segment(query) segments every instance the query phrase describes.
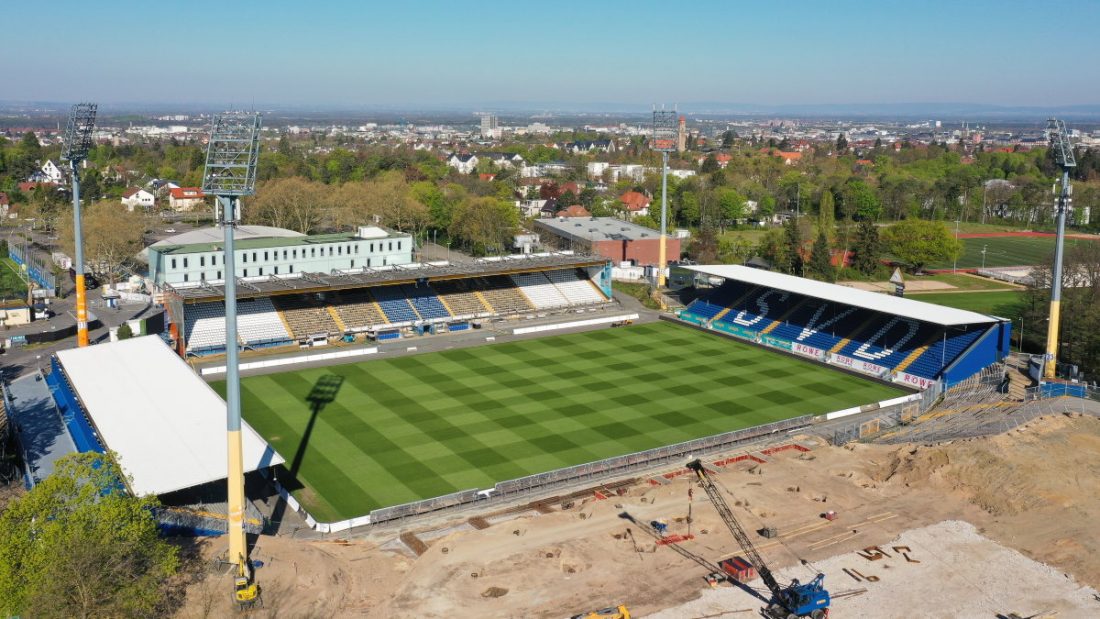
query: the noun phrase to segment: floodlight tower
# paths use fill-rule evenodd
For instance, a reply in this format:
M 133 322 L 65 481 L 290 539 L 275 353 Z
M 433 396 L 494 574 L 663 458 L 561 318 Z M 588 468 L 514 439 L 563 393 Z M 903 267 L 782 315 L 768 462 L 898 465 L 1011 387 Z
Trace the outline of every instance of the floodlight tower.
M 667 181 L 669 153 L 677 149 L 678 135 L 678 120 L 676 110 L 655 110 L 653 112 L 653 134 L 651 144 L 652 150 L 662 153 L 662 185 L 661 208 L 661 223 L 659 249 L 659 260 L 657 285 L 658 289 L 664 288 L 666 284 L 665 272 L 667 265 Z
M 1070 207 L 1072 190 L 1069 178 L 1070 169 L 1076 167 L 1075 155 L 1064 122 L 1051 117 L 1048 122 L 1048 128 L 1051 150 L 1055 160 L 1062 170 L 1061 189 L 1056 206 L 1057 235 L 1055 255 L 1052 273 L 1050 314 L 1048 328 L 1046 353 L 1044 357 L 1044 377 L 1050 379 L 1055 378 L 1059 335 L 1061 287 L 1065 224 L 1066 215 Z
M 209 141 L 202 187 L 203 191 L 216 196 L 215 219 L 224 231 L 224 287 L 225 297 L 227 370 L 228 510 L 229 561 L 245 569 L 248 564 L 248 551 L 244 527 L 244 485 L 238 357 L 234 236 L 240 213 L 239 197 L 254 194 L 259 148 L 259 136 L 261 123 L 260 114 L 231 114 L 215 115 Z
M 84 279 L 84 253 L 82 231 L 79 167 L 86 158 L 92 145 L 92 133 L 94 126 L 97 108 L 96 103 L 79 103 L 72 106 L 64 138 L 64 147 L 60 159 L 69 161 L 71 174 L 74 226 L 74 283 L 76 291 L 77 337 L 78 347 L 85 347 L 89 345 L 86 291 Z

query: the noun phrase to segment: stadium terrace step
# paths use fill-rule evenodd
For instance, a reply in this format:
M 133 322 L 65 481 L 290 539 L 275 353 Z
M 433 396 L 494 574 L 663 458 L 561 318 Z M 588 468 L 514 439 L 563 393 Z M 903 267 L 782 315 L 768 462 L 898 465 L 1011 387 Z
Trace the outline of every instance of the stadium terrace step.
M 342 320 L 334 307 L 328 304 L 325 309 L 326 309 L 338 327 L 339 331 L 343 332 L 347 331 L 347 326 Z
M 934 344 L 937 338 L 934 336 L 927 340 L 925 344 L 915 349 L 893 369 L 898 372 L 905 371 L 919 357 L 926 352 L 929 347 Z
M 486 298 L 481 291 L 474 291 L 474 295 L 487 311 L 491 313 L 497 313 L 492 306 Z
M 850 338 L 843 338 L 833 346 L 828 352 L 834 354 L 841 350 L 851 342 Z

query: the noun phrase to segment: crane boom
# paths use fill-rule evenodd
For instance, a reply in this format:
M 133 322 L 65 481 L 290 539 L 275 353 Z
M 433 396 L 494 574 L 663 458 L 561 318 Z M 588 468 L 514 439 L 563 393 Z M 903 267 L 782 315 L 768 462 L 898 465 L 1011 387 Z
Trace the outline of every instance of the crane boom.
M 753 544 L 745 531 L 737 520 L 716 486 L 709 476 L 700 460 L 694 460 L 686 466 L 696 473 L 702 486 L 721 517 L 743 550 L 748 556 L 763 581 L 775 599 L 779 600 L 783 599 L 783 590 Z

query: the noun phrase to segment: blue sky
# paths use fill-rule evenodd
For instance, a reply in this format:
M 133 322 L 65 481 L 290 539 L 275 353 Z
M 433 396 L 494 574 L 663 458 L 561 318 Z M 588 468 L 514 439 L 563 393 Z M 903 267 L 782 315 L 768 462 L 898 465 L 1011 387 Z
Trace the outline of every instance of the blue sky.
M 224 104 L 358 106 L 529 104 L 534 108 L 575 103 L 713 102 L 779 104 L 954 102 L 1052 106 L 1100 103 L 1100 1 L 918 1 L 606 2 L 595 0 L 441 2 L 410 0 L 383 3 L 337 0 L 301 2 L 235 0 L 50 2 L 15 0 L 0 5 L 3 43 L 0 53 L 0 100 L 97 101 L 108 103 L 166 102 Z

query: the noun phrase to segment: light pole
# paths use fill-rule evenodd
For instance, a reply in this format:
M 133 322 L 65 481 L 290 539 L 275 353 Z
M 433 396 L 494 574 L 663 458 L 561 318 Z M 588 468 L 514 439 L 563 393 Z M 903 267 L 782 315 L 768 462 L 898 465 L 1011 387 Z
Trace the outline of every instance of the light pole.
M 955 235 L 956 245 L 958 244 L 959 236 L 959 227 L 960 221 L 958 218 L 956 221 L 956 226 Z M 957 255 L 953 262 L 953 273 L 957 272 Z
M 1065 219 L 1071 203 L 1070 169 L 1076 166 L 1075 155 L 1064 123 L 1051 117 L 1048 126 L 1050 132 L 1051 148 L 1055 161 L 1062 169 L 1061 190 L 1056 203 L 1057 225 L 1057 232 L 1054 262 L 1052 270 L 1050 311 L 1045 356 L 1044 376 L 1049 379 L 1055 378 L 1059 338 L 1063 256 L 1065 231 Z
M 656 282 L 658 290 L 665 287 L 665 272 L 667 261 L 667 177 L 669 152 L 677 149 L 678 123 L 676 111 L 654 110 L 653 115 L 653 130 L 651 146 L 654 151 L 662 152 L 662 195 L 661 226 L 659 246 L 658 274 Z M 662 310 L 664 304 L 662 300 Z

